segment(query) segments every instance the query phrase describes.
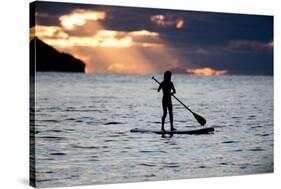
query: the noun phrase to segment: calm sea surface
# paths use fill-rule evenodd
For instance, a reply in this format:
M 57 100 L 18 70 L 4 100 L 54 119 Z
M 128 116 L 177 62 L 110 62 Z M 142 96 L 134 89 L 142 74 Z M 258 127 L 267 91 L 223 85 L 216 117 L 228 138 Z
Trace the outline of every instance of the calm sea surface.
M 126 75 L 57 73 L 44 73 L 38 72 L 36 79 L 36 132 L 35 136 L 36 144 L 36 183 L 38 187 L 46 187 L 143 181 L 180 179 L 200 177 L 235 175 L 273 172 L 273 76 L 211 76 L 172 75 L 172 79 L 177 91 L 176 96 L 197 113 L 204 116 L 207 120 L 207 126 L 216 126 L 214 134 L 204 135 L 178 135 L 163 137 L 161 135 L 144 133 L 130 133 L 131 128 L 160 129 L 160 122 L 162 113 L 161 102 L 162 94 L 156 92 L 157 84 L 151 79 L 151 75 Z M 199 124 L 185 108 L 174 100 L 174 124 L 177 129 L 187 129 L 200 128 Z M 156 75 L 157 80 L 162 80 L 162 76 Z M 169 129 L 168 121 L 165 129 Z

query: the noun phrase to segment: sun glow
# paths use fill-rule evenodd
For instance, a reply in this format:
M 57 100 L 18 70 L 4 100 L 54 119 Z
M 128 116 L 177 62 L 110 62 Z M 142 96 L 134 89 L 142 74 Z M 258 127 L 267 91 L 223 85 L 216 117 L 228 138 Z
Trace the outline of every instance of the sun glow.
M 67 47 L 79 46 L 96 47 L 101 47 L 105 48 L 107 47 L 126 48 L 134 46 L 149 47 L 153 47 L 160 46 L 163 44 L 154 42 L 159 39 L 159 34 L 155 32 L 150 32 L 146 30 L 142 30 L 129 32 L 109 30 L 102 29 L 90 36 L 72 36 L 65 32 L 61 27 L 57 26 L 39 26 L 34 27 L 30 29 L 30 34 L 31 38 L 37 36 L 48 44 L 52 46 Z M 147 41 L 142 42 L 137 40 L 137 39 L 141 38 Z M 146 42 L 148 41 L 153 41 L 153 42 Z
M 135 73 L 139 74 L 161 72 L 171 67 L 178 66 L 178 60 L 168 48 L 165 43 L 161 38 L 159 33 L 143 29 L 132 31 L 113 30 L 105 29 L 101 21 L 105 20 L 106 16 L 106 12 L 91 10 L 76 9 L 70 13 L 59 17 L 60 25 L 56 26 L 47 26 L 37 25 L 30 29 L 31 33 L 30 36 L 32 37 L 36 36 L 44 42 L 62 52 L 68 53 L 80 59 L 86 63 L 85 73 L 89 74 L 94 72 L 103 73 Z
M 137 31 L 129 32 L 129 35 L 136 36 L 159 36 L 159 33 L 155 32 L 151 32 L 147 30 L 141 30 Z
M 200 68 L 196 69 L 189 69 L 185 70 L 188 71 L 186 72 L 190 74 L 201 75 L 209 76 L 216 75 L 223 75 L 227 74 L 227 70 L 217 70 L 210 68 Z

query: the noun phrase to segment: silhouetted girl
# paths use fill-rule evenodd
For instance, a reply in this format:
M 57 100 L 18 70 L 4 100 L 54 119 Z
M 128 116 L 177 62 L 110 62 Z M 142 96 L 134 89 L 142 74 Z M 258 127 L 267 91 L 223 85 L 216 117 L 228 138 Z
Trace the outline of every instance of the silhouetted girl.
M 171 80 L 172 72 L 168 71 L 167 70 L 164 74 L 164 81 L 161 82 L 159 87 L 158 89 L 158 93 L 162 88 L 163 94 L 162 102 L 163 112 L 161 127 L 161 131 L 165 131 L 164 126 L 165 120 L 167 113 L 167 108 L 169 112 L 170 123 L 171 127 L 171 131 L 176 130 L 173 126 L 173 112 L 171 95 L 175 94 L 176 92 L 176 91 L 173 84 Z

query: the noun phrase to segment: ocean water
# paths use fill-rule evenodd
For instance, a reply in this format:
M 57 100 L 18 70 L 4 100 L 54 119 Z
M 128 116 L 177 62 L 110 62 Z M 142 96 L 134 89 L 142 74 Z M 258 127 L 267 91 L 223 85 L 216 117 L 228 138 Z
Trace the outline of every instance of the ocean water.
M 164 180 L 266 173 L 273 172 L 273 77 L 269 76 L 205 76 L 183 75 L 174 74 L 172 78 L 177 92 L 176 96 L 194 111 L 207 119 L 207 126 L 215 126 L 215 133 L 206 135 L 175 135 L 171 137 L 145 133 L 130 133 L 131 128 L 159 129 L 162 112 L 161 102 L 162 94 L 157 92 L 157 84 L 151 79 L 151 75 L 86 74 L 74 73 L 48 73 L 38 72 L 36 76 L 35 131 L 35 137 L 36 183 L 37 187 L 48 187 L 144 181 Z M 200 128 L 200 126 L 193 117 L 184 107 L 174 100 L 174 125 L 178 130 Z M 154 75 L 158 80 L 162 80 L 162 75 Z M 169 130 L 168 116 L 165 125 Z

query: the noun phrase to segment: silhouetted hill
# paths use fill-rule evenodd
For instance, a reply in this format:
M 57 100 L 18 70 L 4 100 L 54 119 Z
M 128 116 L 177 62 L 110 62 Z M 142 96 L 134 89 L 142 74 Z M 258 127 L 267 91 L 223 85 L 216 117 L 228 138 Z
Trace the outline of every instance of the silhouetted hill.
M 61 53 L 54 48 L 48 45 L 39 39 L 35 37 L 30 43 L 30 69 L 31 73 L 34 68 L 34 64 L 36 61 L 36 70 L 33 71 L 48 71 L 67 72 L 84 72 L 85 64 L 81 60 L 77 59 L 70 55 L 66 53 Z M 36 53 L 35 58 L 34 55 L 35 51 Z

